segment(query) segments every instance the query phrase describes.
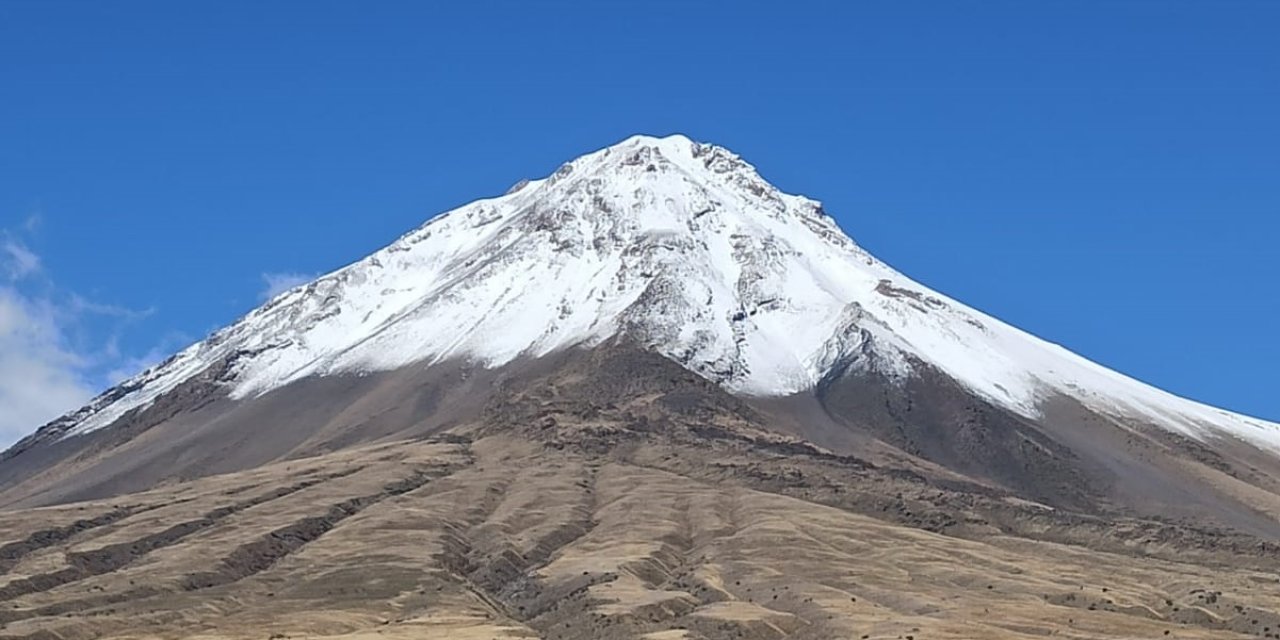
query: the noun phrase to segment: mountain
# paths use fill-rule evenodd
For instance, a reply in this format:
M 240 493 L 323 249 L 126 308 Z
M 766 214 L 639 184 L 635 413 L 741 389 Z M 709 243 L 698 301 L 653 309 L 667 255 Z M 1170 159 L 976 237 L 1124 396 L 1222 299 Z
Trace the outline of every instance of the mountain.
M 468 367 L 488 370 L 621 338 L 662 355 L 737 395 L 768 399 L 827 392 L 854 375 L 868 376 L 902 390 L 925 378 L 955 383 L 977 400 L 1032 423 L 1077 406 L 1122 431 L 1137 432 L 1153 427 L 1193 447 L 1224 443 L 1270 454 L 1280 446 L 1280 427 L 1181 399 L 1101 367 L 926 288 L 890 268 L 852 242 L 816 201 L 780 192 L 731 151 L 677 137 L 638 136 L 567 163 L 546 179 L 522 182 L 501 197 L 480 200 L 434 218 L 371 256 L 276 297 L 238 321 L 34 433 L 5 456 L 58 445 L 193 394 L 203 402 L 249 403 L 305 381 L 359 378 L 378 373 Z
M 441 215 L 364 259 L 278 296 L 231 325 L 46 425 L 0 456 L 0 527 L 15 541 L 0 547 L 0 569 L 16 572 L 0 596 L 18 604 L 0 619 L 31 631 L 98 637 L 112 606 L 137 616 L 147 607 L 160 634 L 206 618 L 191 612 L 197 595 L 222 594 L 241 607 L 261 574 L 322 583 L 321 558 L 298 559 L 337 540 L 328 557 L 363 558 L 377 551 L 351 535 L 379 517 L 386 528 L 363 532 L 394 549 L 404 544 L 386 530 L 427 531 L 442 547 L 412 562 L 440 565 L 432 586 L 462 599 L 479 637 L 836 637 L 863 622 L 901 618 L 940 633 L 929 637 L 1022 637 L 1018 627 L 949 626 L 998 600 L 1029 629 L 1066 608 L 1100 626 L 1074 630 L 1079 638 L 1118 625 L 1154 634 L 1176 623 L 1196 634 L 1280 629 L 1257 621 L 1270 600 L 1151 585 L 1227 579 L 1211 567 L 1253 567 L 1273 559 L 1280 538 L 1280 426 L 1184 400 L 1090 362 L 904 277 L 853 242 L 815 200 L 779 192 L 732 151 L 678 137 L 636 136 L 563 165 L 547 177 Z M 988 602 L 954 585 L 910 586 L 877 569 L 877 611 L 849 617 L 825 583 L 805 583 L 809 600 L 775 605 L 779 588 L 761 574 L 857 566 L 846 530 L 878 535 L 887 545 L 913 539 L 917 555 L 896 558 L 933 577 L 926 558 L 955 556 L 950 571 L 974 574 L 980 566 L 1030 566 Z M 1083 599 L 1050 575 L 1092 553 L 1113 563 L 1133 602 Z M 338 625 L 358 633 L 378 597 L 414 600 L 418 577 L 391 595 L 348 560 L 351 617 Z M 752 522 L 808 522 L 822 535 L 776 535 L 810 554 L 793 567 L 753 538 Z M 738 566 L 734 583 L 698 554 L 758 553 L 756 570 Z M 197 540 L 228 544 L 220 569 L 198 571 L 188 560 Z M 309 618 L 326 596 L 294 593 L 298 617 Z M 130 571 L 159 571 L 159 587 L 124 585 Z M 1030 613 L 1016 613 L 1019 590 L 1044 590 Z M 298 504 L 313 493 L 327 507 L 309 517 Z M 389 507 L 425 510 L 411 527 Z M 62 549 L 64 569 L 37 561 Z M 1148 575 L 1134 557 L 1158 558 Z M 253 609 L 266 628 L 273 609 Z
M 564 165 L 548 179 L 522 182 L 502 197 L 478 201 L 437 217 L 367 258 L 278 296 L 233 325 L 100 396 L 88 406 L 46 427 L 46 437 L 63 438 L 99 429 L 215 367 L 231 399 L 252 398 L 307 377 L 365 373 L 458 359 L 492 367 L 574 346 L 592 346 L 623 333 L 737 394 L 779 396 L 808 391 L 849 366 L 867 366 L 889 376 L 910 377 L 913 361 L 937 369 L 985 399 L 1029 418 L 1040 418 L 1044 401 L 1060 395 L 1119 418 L 1142 419 L 1194 438 L 1232 437 L 1270 448 L 1280 447 L 1280 427 L 1177 398 L 1111 371 L 967 307 L 906 278 L 858 247 L 815 201 L 779 192 L 734 153 L 676 135 L 665 138 L 637 136 Z

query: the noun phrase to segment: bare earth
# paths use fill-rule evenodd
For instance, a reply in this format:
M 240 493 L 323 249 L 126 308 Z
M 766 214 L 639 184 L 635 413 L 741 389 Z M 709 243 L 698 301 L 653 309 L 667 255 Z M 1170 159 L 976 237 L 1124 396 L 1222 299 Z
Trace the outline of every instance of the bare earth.
M 806 470 L 789 459 L 735 446 L 707 446 L 695 455 L 657 442 L 597 456 L 501 434 L 469 440 L 459 437 L 371 446 L 180 484 L 113 500 L 0 513 L 1 558 L 4 637 L 237 638 L 304 637 L 375 638 L 1032 638 L 1215 638 L 1280 637 L 1280 585 L 1274 572 L 1224 567 L 1217 558 L 1193 553 L 1183 562 L 1042 541 L 974 527 L 950 536 L 895 522 L 903 516 L 875 517 L 804 498 Z M 726 475 L 713 483 L 679 471 L 695 461 L 705 469 L 755 464 L 760 483 Z M 799 480 L 784 488 L 769 473 L 789 471 Z

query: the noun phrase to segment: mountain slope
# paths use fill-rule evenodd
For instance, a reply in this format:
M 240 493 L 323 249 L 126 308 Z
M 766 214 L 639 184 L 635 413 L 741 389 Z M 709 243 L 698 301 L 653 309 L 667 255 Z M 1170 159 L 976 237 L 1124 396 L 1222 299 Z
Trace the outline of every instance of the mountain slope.
M 696 446 L 650 444 L 604 456 L 534 445 L 524 438 L 495 436 L 368 446 L 165 487 L 121 500 L 1 513 L 0 580 L 0 638 L 258 638 L 278 637 L 617 640 L 748 640 L 862 638 L 1031 640 L 1049 634 L 1073 638 L 1267 638 L 1280 624 L 1280 593 L 1269 570 L 1274 554 L 1228 551 L 1223 540 L 1139 521 L 1089 523 L 977 495 L 943 491 L 886 472 L 796 452 L 784 458 L 734 441 L 703 438 Z M 1050 530 L 1059 538 L 1046 543 L 1022 537 L 1029 530 Z M 564 438 L 592 436 L 565 422 Z
M 590 346 L 623 333 L 738 394 L 781 397 L 811 389 L 835 372 L 866 366 L 893 377 L 912 377 L 921 362 L 946 374 L 985 399 L 1029 418 L 1041 418 L 1045 402 L 1065 396 L 1119 420 L 1149 423 L 1198 440 L 1227 436 L 1270 449 L 1280 448 L 1280 426 L 1180 399 L 1090 362 L 917 284 L 861 250 L 814 201 L 779 192 L 732 152 L 678 137 L 636 137 L 570 162 L 546 179 L 522 183 L 502 197 L 478 201 L 436 218 L 369 257 L 273 299 L 237 322 L 50 425 L 19 448 L 104 428 L 133 409 L 144 408 L 196 376 L 215 372 L 218 385 L 234 400 L 254 397 L 308 377 L 366 373 L 461 359 L 491 368 L 573 346 Z
M 435 435 L 394 440 L 266 464 L 241 472 L 176 482 L 106 500 L 0 513 L 0 638 L 243 638 L 284 637 L 614 640 L 802 640 L 903 638 L 1029 640 L 1050 635 L 1075 638 L 1270 638 L 1280 626 L 1276 565 L 1280 545 L 1239 532 L 1114 514 L 1104 517 L 1048 507 L 938 468 L 836 454 L 772 432 L 768 415 L 654 352 L 610 345 L 547 362 L 496 384 L 483 413 Z M 291 423 L 308 421 L 311 407 L 295 402 Z M 287 424 L 258 423 L 288 432 Z

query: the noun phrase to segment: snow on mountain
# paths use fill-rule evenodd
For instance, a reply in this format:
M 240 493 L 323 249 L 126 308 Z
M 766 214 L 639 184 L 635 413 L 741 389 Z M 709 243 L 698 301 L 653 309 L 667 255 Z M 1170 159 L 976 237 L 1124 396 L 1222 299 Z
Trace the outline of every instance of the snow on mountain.
M 914 361 L 929 363 L 989 400 L 1032 418 L 1045 398 L 1064 394 L 1115 417 L 1145 419 L 1194 438 L 1224 433 L 1280 449 L 1280 426 L 1183 400 L 1106 369 L 923 287 L 875 259 L 849 239 L 815 201 L 777 191 L 731 151 L 684 138 L 636 136 L 566 164 L 546 179 L 523 182 L 501 197 L 477 201 L 435 218 L 367 258 L 280 295 L 241 319 L 62 419 L 63 436 L 103 428 L 132 408 L 143 406 L 219 362 L 229 369 L 220 377 L 233 398 L 253 397 L 307 376 L 370 372 L 463 358 L 490 367 L 576 345 L 593 345 L 623 332 L 734 392 L 767 397 L 809 390 L 835 367 L 868 366 L 890 376 L 911 376 Z

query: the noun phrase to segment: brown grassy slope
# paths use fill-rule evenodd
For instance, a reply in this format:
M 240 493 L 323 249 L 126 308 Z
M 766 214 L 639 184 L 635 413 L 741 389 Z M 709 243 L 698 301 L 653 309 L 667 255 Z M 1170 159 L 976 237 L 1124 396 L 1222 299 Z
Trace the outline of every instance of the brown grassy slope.
M 698 449 L 648 434 L 605 453 L 586 453 L 505 433 L 466 442 L 403 442 L 358 449 L 188 483 L 108 501 L 0 514 L 0 538 L 28 543 L 0 551 L 8 566 L 0 593 L 4 637 L 302 637 L 565 638 L 899 638 L 1147 637 L 1228 638 L 1280 634 L 1280 590 L 1274 573 L 1222 567 L 1233 555 L 1188 549 L 1189 563 L 1143 557 L 1138 541 L 1124 554 L 1003 534 L 994 525 L 959 527 L 949 535 L 910 525 L 898 509 L 880 514 L 869 504 L 827 506 L 810 468 L 752 444 L 720 442 Z M 708 470 L 754 464 L 755 475 L 701 479 L 679 469 L 697 464 Z M 131 514 L 97 525 L 93 519 L 122 510 Z M 892 482 L 862 468 L 870 485 Z M 71 527 L 71 535 L 41 535 Z

